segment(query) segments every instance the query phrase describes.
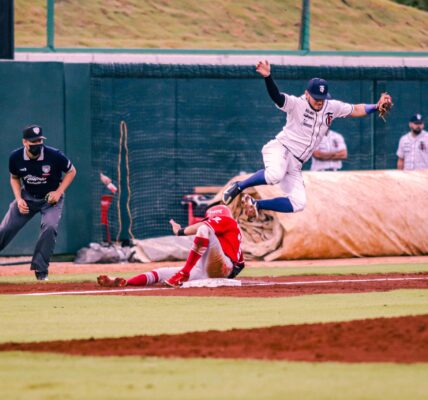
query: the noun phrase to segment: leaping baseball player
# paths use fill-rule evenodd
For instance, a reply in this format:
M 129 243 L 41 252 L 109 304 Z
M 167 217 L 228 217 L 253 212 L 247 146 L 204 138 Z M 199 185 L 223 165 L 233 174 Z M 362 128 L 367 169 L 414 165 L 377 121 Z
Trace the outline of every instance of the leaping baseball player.
M 376 104 L 350 104 L 331 99 L 327 81 L 320 78 L 313 78 L 307 83 L 307 88 L 302 96 L 298 97 L 284 93 L 280 93 L 271 75 L 271 67 L 267 60 L 256 63 L 256 71 L 264 77 L 267 90 L 271 98 L 279 109 L 287 114 L 287 121 L 281 132 L 261 149 L 265 168 L 257 172 L 245 180 L 232 183 L 224 192 L 222 199 L 225 204 L 229 204 L 242 192 L 247 188 L 260 185 L 271 185 L 278 184 L 285 196 L 266 200 L 256 200 L 246 193 L 241 199 L 245 215 L 250 219 L 258 218 L 258 210 L 270 210 L 283 213 L 290 213 L 302 211 L 306 204 L 306 197 L 303 179 L 301 171 L 304 163 L 309 160 L 322 139 L 328 132 L 332 121 L 337 118 L 358 117 L 363 117 L 378 111 L 379 116 L 383 118 L 393 105 L 390 94 L 383 93 Z
M 161 282 L 170 287 L 180 287 L 185 281 L 210 278 L 226 278 L 233 279 L 240 273 L 245 266 L 241 245 L 241 231 L 229 208 L 223 205 L 218 205 L 207 209 L 204 221 L 183 228 L 173 220 L 169 221 L 176 236 L 195 235 L 192 248 L 189 253 L 184 267 L 160 268 L 134 277 L 128 280 L 120 277 L 110 277 L 106 275 L 100 275 L 97 279 L 99 285 L 106 287 L 141 286 L 146 286 Z

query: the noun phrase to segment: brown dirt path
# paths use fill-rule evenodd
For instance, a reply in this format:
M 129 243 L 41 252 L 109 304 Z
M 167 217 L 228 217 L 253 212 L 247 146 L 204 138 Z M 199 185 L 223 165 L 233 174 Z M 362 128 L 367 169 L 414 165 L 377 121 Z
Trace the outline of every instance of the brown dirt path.
M 197 357 L 210 358 L 282 360 L 293 360 L 315 362 L 324 362 L 329 361 L 353 363 L 366 362 L 386 362 L 405 363 L 428 362 L 428 315 L 390 318 L 382 318 L 335 323 L 293 325 L 251 329 L 235 329 L 227 331 L 217 331 L 197 332 L 173 335 L 124 337 L 115 339 L 96 339 L 31 343 L 12 343 L 0 344 L 0 351 L 23 351 L 63 353 L 77 355 L 106 356 L 148 356 L 192 358 Z
M 340 265 L 345 267 L 347 266 L 377 264 L 392 264 L 411 263 L 413 264 L 428 263 L 428 256 L 405 256 L 401 257 L 373 257 L 340 259 L 308 260 L 278 261 L 272 262 L 256 261 L 252 261 L 245 263 L 249 267 L 304 267 L 315 267 L 336 266 Z M 180 266 L 184 264 L 183 260 L 176 262 L 138 263 L 108 264 L 75 264 L 71 262 L 54 262 L 50 264 L 50 274 L 57 274 L 107 273 L 125 272 L 130 271 L 139 271 L 144 272 L 155 268 L 159 268 L 167 266 Z M 0 276 L 4 276 L 25 275 L 30 274 L 29 268 L 30 264 L 25 264 L 21 265 L 0 267 Z M 8 262 L 17 258 L 3 257 L 0 262 Z
M 69 283 L 59 283 L 49 282 L 16 284 L 0 283 L 0 294 L 20 294 L 64 292 L 78 292 L 73 294 L 93 294 L 131 296 L 219 296 L 240 297 L 284 297 L 314 294 L 369 292 L 416 288 L 428 289 L 428 272 L 407 274 L 399 273 L 390 274 L 340 275 L 327 275 L 247 278 L 241 280 L 243 287 L 191 288 L 170 289 L 159 285 L 148 288 L 135 287 L 117 288 L 101 288 L 95 282 Z M 92 293 L 84 293 L 88 291 Z

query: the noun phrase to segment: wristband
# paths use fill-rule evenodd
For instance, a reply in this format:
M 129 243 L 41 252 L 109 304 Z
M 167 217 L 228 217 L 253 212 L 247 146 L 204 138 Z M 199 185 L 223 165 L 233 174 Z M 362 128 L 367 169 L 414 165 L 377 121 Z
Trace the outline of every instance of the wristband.
M 180 228 L 177 233 L 177 236 L 185 236 L 184 230 L 186 229 L 184 228 Z
M 365 110 L 366 114 L 370 114 L 376 112 L 377 110 L 377 104 L 365 104 Z

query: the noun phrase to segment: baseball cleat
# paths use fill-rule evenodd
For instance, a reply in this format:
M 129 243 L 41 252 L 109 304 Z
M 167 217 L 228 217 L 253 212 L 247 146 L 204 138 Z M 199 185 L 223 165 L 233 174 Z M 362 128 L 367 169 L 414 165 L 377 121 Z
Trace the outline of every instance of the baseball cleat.
M 235 182 L 226 188 L 227 189 L 223 192 L 222 199 L 223 203 L 227 205 L 231 203 L 235 197 L 239 195 L 242 191 L 239 187 L 239 183 Z
M 255 199 L 246 193 L 242 198 L 241 201 L 242 206 L 244 211 L 244 213 L 247 217 L 249 221 L 251 221 L 258 218 L 258 212 L 257 203 Z
M 171 287 L 181 287 L 184 282 L 188 281 L 190 275 L 184 272 L 180 271 L 167 280 L 164 281 L 164 284 Z
M 117 278 L 113 277 L 110 277 L 106 275 L 101 275 L 97 277 L 97 281 L 100 286 L 105 287 L 122 287 L 126 286 L 127 282 L 126 279 L 118 277 Z
M 47 281 L 49 280 L 48 275 L 47 273 L 43 272 L 41 272 L 35 271 L 35 276 L 38 281 Z

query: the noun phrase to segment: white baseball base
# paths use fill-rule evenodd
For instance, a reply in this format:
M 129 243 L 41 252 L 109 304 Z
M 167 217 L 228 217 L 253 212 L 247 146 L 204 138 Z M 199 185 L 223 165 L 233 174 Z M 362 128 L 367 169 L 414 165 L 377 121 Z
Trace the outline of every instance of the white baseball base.
M 188 281 L 183 283 L 182 288 L 201 287 L 220 287 L 229 286 L 227 287 L 236 286 L 241 286 L 241 281 L 233 279 L 219 278 L 207 278 L 209 279 L 204 279 Z

